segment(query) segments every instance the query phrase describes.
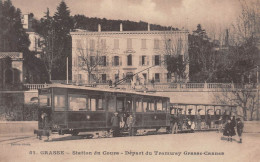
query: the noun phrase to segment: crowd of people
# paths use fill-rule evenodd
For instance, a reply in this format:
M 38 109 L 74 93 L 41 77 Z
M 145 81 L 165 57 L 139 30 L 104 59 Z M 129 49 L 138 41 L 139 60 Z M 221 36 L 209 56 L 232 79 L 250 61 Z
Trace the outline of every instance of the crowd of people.
M 119 117 L 118 112 L 115 112 L 113 117 L 111 119 L 112 129 L 113 133 L 113 137 L 118 137 L 120 134 L 120 129 L 123 130 L 127 131 L 129 132 L 129 136 L 133 136 L 134 135 L 134 131 L 133 127 L 135 123 L 135 119 L 132 114 L 128 114 L 126 113 L 120 114 L 120 116 Z
M 225 120 L 221 116 L 218 122 L 219 130 L 220 132 L 223 128 L 223 136 L 227 136 L 227 141 L 233 142 L 233 136 L 238 135 L 239 139 L 239 143 L 242 143 L 242 136 L 244 125 L 241 119 L 234 116 L 233 116 L 231 120 L 228 116 Z M 118 112 L 115 112 L 113 117 L 111 119 L 112 128 L 114 137 L 118 137 L 120 134 L 120 129 L 129 132 L 129 136 L 133 136 L 134 135 L 134 131 L 133 127 L 135 123 L 135 119 L 133 115 L 131 114 L 123 113 L 119 115 Z M 171 118 L 171 124 L 170 129 L 171 133 L 176 133 L 179 131 L 177 130 L 182 130 L 184 125 L 189 131 L 194 132 L 195 128 L 198 130 L 202 129 L 201 128 L 201 120 L 200 116 L 197 116 L 196 122 L 196 124 L 194 120 L 185 117 L 181 115 L 176 115 Z M 211 118 L 207 117 L 206 124 L 206 126 L 207 124 L 209 129 L 211 126 Z M 236 127 L 236 132 L 235 130 Z
M 235 127 L 237 131 L 237 135 L 239 136 L 239 143 L 242 143 L 242 137 L 243 129 L 244 125 L 240 118 L 238 118 L 236 119 L 234 115 L 232 119 L 228 119 L 227 122 L 224 127 L 223 135 L 226 136 L 227 136 L 227 141 L 228 141 L 232 142 L 233 138 L 232 137 L 236 135 L 236 134 Z

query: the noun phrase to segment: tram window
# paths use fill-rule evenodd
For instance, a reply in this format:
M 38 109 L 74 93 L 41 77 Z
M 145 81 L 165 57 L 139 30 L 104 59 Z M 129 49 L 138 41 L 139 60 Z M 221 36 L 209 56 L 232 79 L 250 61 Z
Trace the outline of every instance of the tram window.
M 121 112 L 122 110 L 123 112 L 123 101 L 121 100 L 117 100 L 117 111 Z
M 158 111 L 162 111 L 163 109 L 162 110 L 163 105 L 162 104 L 162 100 L 159 100 L 157 103 L 157 109 Z
M 104 110 L 103 107 L 103 100 L 101 99 L 96 100 L 98 101 L 97 107 L 98 105 L 97 110 Z
M 39 102 L 40 106 L 51 106 L 51 96 L 49 95 L 39 95 Z
M 143 102 L 143 104 L 144 112 L 149 111 L 149 106 L 148 102 Z
M 116 110 L 116 106 L 115 99 L 116 98 L 112 97 L 108 100 L 108 111 L 111 112 L 115 112 Z
M 164 112 L 167 108 L 167 101 L 163 100 L 165 101 L 162 101 L 162 109 Z
M 92 111 L 96 111 L 96 100 L 97 99 L 93 98 L 88 99 L 90 100 L 89 110 Z
M 55 109 L 58 110 L 60 109 L 64 110 L 65 108 L 65 95 L 55 95 L 54 97 L 54 101 Z
M 142 112 L 142 101 L 136 101 L 136 112 Z
M 83 97 L 81 97 L 71 96 L 69 98 L 69 109 L 73 111 L 86 110 L 87 108 L 87 101 L 86 97 L 81 96 Z
M 149 111 L 154 111 L 155 110 L 154 107 L 154 102 L 152 102 L 150 103 L 150 107 Z

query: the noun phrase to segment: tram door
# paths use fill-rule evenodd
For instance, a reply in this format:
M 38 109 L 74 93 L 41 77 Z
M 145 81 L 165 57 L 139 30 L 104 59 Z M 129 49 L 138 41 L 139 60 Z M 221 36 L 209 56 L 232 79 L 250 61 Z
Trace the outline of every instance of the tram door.
M 133 112 L 133 102 L 132 98 L 118 97 L 117 100 L 117 111 L 120 113 L 125 113 L 129 114 L 129 113 Z

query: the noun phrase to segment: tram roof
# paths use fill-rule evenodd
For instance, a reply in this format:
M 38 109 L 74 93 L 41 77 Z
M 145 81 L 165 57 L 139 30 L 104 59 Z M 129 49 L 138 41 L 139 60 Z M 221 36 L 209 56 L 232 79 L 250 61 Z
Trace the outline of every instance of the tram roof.
M 159 95 L 149 93 L 145 93 L 133 91 L 118 89 L 113 88 L 107 89 L 103 88 L 91 87 L 76 85 L 59 84 L 52 84 L 47 87 L 48 88 L 66 88 L 70 89 L 87 90 L 93 91 L 106 92 L 118 93 L 133 94 L 147 96 L 159 97 L 168 98 L 170 97 Z
M 225 106 L 234 107 L 238 107 L 236 105 L 232 105 L 222 104 L 206 104 L 200 103 L 202 104 L 198 103 L 194 104 L 196 103 L 170 103 L 171 106 L 183 105 L 187 105 L 202 106 Z

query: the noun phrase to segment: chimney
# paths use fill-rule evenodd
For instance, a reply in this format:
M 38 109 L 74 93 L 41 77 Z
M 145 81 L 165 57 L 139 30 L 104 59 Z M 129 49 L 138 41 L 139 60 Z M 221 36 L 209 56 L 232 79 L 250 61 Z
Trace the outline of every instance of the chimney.
M 123 30 L 123 26 L 121 22 L 120 24 L 120 32 L 124 31 Z
M 98 24 L 98 32 L 101 32 L 101 26 L 102 25 Z
M 148 22 L 148 31 L 150 31 L 150 24 Z

